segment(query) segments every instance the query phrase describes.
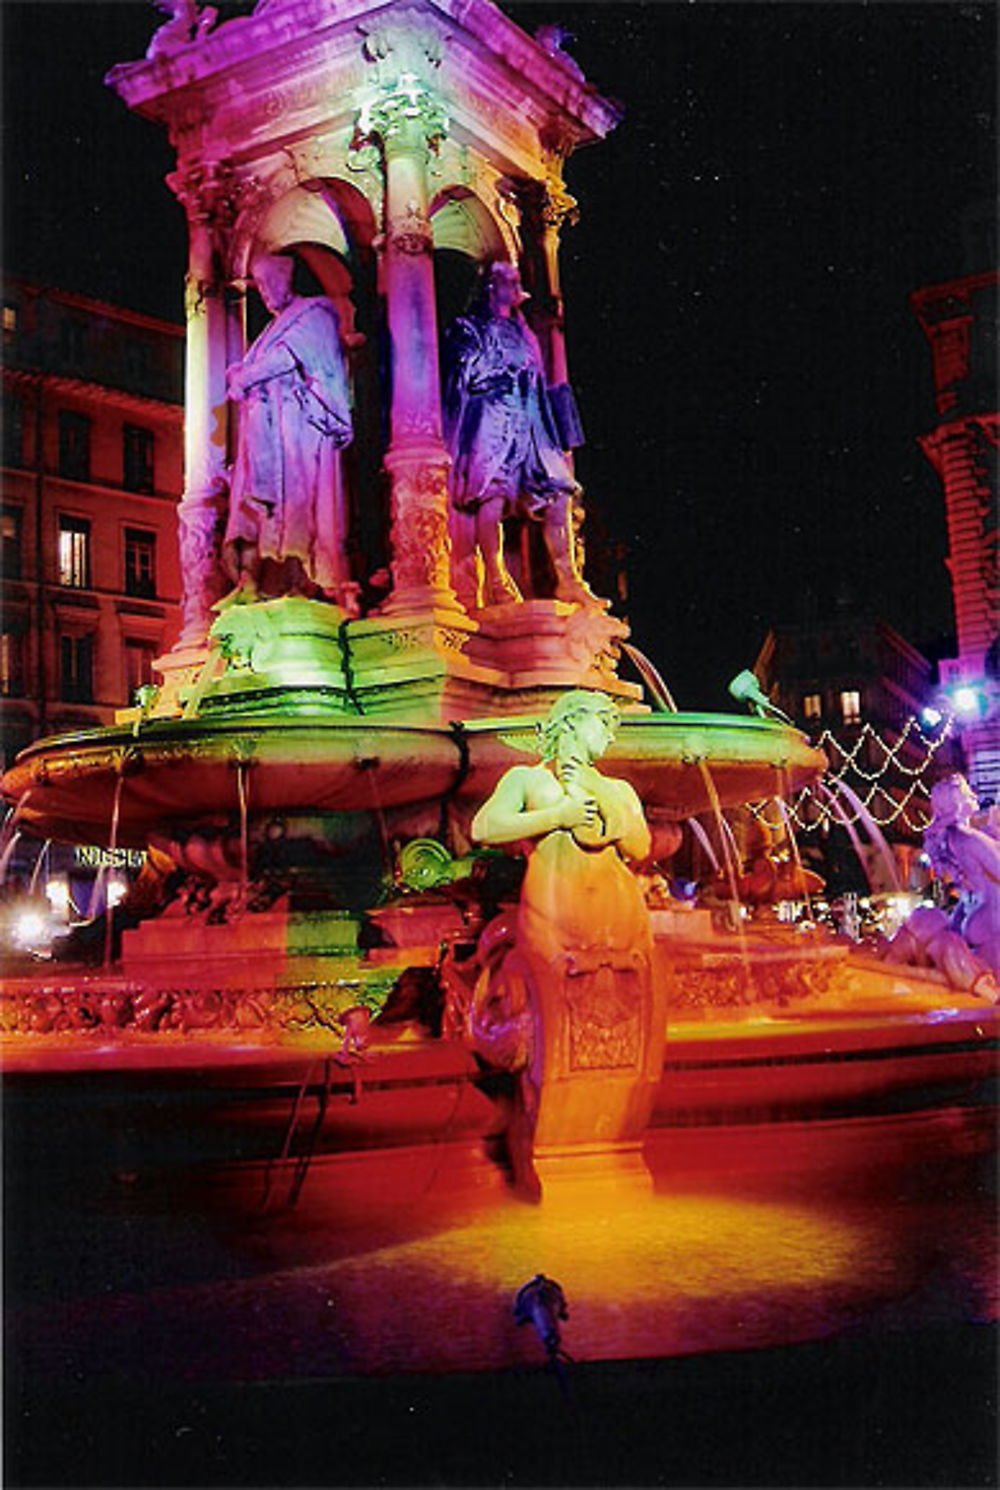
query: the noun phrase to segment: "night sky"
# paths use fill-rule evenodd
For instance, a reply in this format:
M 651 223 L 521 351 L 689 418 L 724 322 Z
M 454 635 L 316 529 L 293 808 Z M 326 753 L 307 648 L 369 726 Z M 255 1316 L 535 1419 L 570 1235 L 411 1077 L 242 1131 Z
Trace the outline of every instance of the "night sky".
M 906 303 L 912 289 L 993 267 L 963 242 L 963 216 L 996 199 L 996 9 L 990 4 L 652 3 L 506 5 L 526 27 L 559 20 L 576 32 L 575 54 L 593 83 L 626 106 L 624 122 L 608 139 L 573 156 L 566 175 L 583 217 L 564 237 L 563 268 L 570 366 L 588 437 L 577 466 L 598 523 L 627 545 L 633 638 L 659 667 L 682 707 L 725 707 L 727 679 L 753 661 L 770 621 L 795 615 L 809 594 L 822 606 L 845 587 L 933 657 L 949 650 L 952 619 L 942 491 L 915 438 L 934 423 L 929 349 Z M 164 131 L 130 114 L 101 82 L 111 64 L 141 56 L 158 18 L 152 5 L 38 1 L 3 4 L 5 264 L 11 272 L 180 321 L 187 238 L 183 213 L 161 181 L 173 164 Z

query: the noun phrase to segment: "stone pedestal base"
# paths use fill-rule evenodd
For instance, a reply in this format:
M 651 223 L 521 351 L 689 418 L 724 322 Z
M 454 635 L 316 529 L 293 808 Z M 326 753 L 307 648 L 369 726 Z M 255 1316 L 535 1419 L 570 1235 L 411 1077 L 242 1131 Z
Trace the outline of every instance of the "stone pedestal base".
M 612 1210 L 628 1201 L 648 1197 L 653 1191 L 653 1178 L 644 1159 L 641 1144 L 632 1142 L 591 1148 L 578 1145 L 535 1148 L 534 1167 L 547 1209 L 582 1209 L 593 1215 L 602 1210 Z
M 570 688 L 596 689 L 630 702 L 641 697 L 641 686 L 621 681 L 616 675 L 619 643 L 628 636 L 628 624 L 595 607 L 584 607 L 553 599 L 536 599 L 508 605 L 489 607 L 475 612 L 478 628 L 466 651 L 470 662 L 489 665 L 501 673 L 504 688 L 512 690 L 562 690 Z

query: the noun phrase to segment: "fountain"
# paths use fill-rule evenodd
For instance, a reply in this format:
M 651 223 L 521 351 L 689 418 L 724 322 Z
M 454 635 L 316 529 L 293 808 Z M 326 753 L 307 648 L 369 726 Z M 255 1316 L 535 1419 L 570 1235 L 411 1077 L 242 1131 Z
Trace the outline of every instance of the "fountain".
M 584 762 L 590 791 L 633 801 L 627 898 L 640 905 L 641 872 L 672 852 L 684 820 L 786 795 L 820 776 L 826 761 L 740 677 L 753 717 L 677 712 L 653 666 L 626 645 L 627 627 L 585 583 L 572 449 L 581 442 L 563 346 L 558 260 L 559 229 L 575 210 L 562 170 L 573 149 L 602 139 L 620 117 L 549 35 L 533 40 L 487 0 L 261 0 L 252 13 L 214 26 L 210 9 L 178 8 L 141 61 L 115 66 L 108 81 L 131 109 L 168 127 L 179 156 L 170 184 L 188 213 L 186 481 L 178 518 L 184 579 L 182 636 L 158 665 L 161 685 L 110 727 L 39 741 L 21 754 L 2 784 L 22 834 L 149 852 L 116 959 L 109 917 L 102 969 L 57 963 L 8 981 L 3 997 L 5 1052 L 15 1083 L 61 1074 L 109 1079 L 186 1104 L 186 1130 L 146 1124 L 125 1168 L 183 1168 L 210 1155 L 214 1189 L 238 1215 L 271 1208 L 279 1172 L 295 1205 L 308 1167 L 326 1172 L 340 1221 L 385 1197 L 461 1191 L 499 1205 L 507 1175 L 557 1217 L 561 1195 L 643 1194 L 672 1126 L 852 1112 L 979 1101 L 995 1041 L 990 1004 L 931 968 L 879 961 L 827 936 L 679 902 L 655 887 L 643 912 L 588 963 L 578 925 L 558 954 L 580 962 L 557 992 L 535 938 L 525 998 L 536 1058 L 514 1061 L 493 988 L 515 947 L 516 833 L 497 806 L 509 780 L 540 752 L 543 724 L 567 697 L 598 698 L 618 724 Z M 441 408 L 434 253 L 480 285 L 479 308 L 445 350 L 477 417 Z M 520 453 L 491 468 L 476 442 L 501 414 Z M 254 282 L 274 318 L 248 347 L 246 289 Z M 618 671 L 623 650 L 639 658 L 655 707 Z M 295 294 L 290 260 L 309 269 L 323 294 Z M 793 859 L 785 881 L 801 889 L 807 872 Z M 520 275 L 531 294 L 531 324 L 521 310 Z

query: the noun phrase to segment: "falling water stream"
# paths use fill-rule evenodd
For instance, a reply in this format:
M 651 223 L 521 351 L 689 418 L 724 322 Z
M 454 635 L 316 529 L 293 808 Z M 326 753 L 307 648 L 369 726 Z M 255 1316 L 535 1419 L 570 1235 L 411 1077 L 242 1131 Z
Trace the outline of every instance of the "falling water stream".
M 124 784 L 125 756 L 119 756 L 115 762 L 116 776 L 110 826 L 108 862 L 113 864 L 117 845 L 119 826 L 121 796 Z M 113 942 L 113 914 L 114 908 L 106 896 L 105 907 L 105 935 L 103 964 L 106 969 L 112 963 Z M 95 892 L 104 870 L 103 865 L 95 883 Z M 93 896 L 91 907 L 93 911 Z
M 839 797 L 831 788 L 821 781 L 817 785 L 817 789 L 828 800 L 832 813 L 844 828 L 848 835 L 868 882 L 870 890 L 874 888 L 869 861 L 856 828 Z M 870 815 L 854 794 L 840 782 L 841 789 L 853 796 L 859 810 L 859 820 L 863 822 L 874 846 L 878 849 L 889 871 L 891 880 L 897 890 L 901 889 L 897 868 L 890 850 Z
M 900 893 L 903 889 L 896 860 L 878 825 L 873 816 L 854 790 L 841 780 L 837 780 L 837 788 L 857 814 L 858 819 L 863 825 L 884 866 L 888 872 L 889 879 L 895 892 Z
M 49 861 L 50 855 L 51 840 L 46 839 L 42 845 L 41 849 L 36 858 L 29 884 L 29 897 L 34 898 L 39 878 L 43 864 Z
M 241 756 L 236 760 L 236 774 L 240 832 L 240 873 L 241 877 L 239 901 L 241 909 L 245 909 L 248 897 L 249 871 L 248 784 L 247 774 L 250 762 Z
M 793 816 L 788 804 L 789 790 L 789 781 L 786 768 L 783 766 L 779 768 L 779 793 L 776 799 L 782 819 L 784 823 L 792 857 L 795 867 L 798 881 L 806 907 L 808 919 L 811 923 L 815 923 L 815 915 L 799 844 L 794 828 Z
M 738 882 L 738 866 L 731 839 L 724 829 L 724 820 L 720 798 L 705 758 L 699 757 L 697 764 L 707 792 L 718 831 L 723 854 L 727 881 L 729 886 L 732 922 L 738 938 L 739 952 L 748 989 L 753 985 L 753 972 L 741 910 Z

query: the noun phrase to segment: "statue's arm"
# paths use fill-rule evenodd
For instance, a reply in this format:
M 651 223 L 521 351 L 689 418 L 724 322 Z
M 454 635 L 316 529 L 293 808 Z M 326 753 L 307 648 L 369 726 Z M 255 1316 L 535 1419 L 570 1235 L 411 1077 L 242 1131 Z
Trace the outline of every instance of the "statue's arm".
M 565 795 L 551 805 L 530 808 L 529 786 L 531 775 L 530 768 L 513 766 L 501 779 L 492 795 L 476 814 L 471 825 L 471 837 L 476 843 L 505 844 L 542 836 L 558 829 L 580 826 L 587 820 L 588 811 L 584 804 Z
M 265 349 L 251 348 L 247 356 L 240 362 L 232 364 L 228 370 L 228 386 L 230 397 L 239 398 L 252 388 L 278 377 L 293 373 L 299 364 L 292 350 L 283 339 L 277 338 Z

